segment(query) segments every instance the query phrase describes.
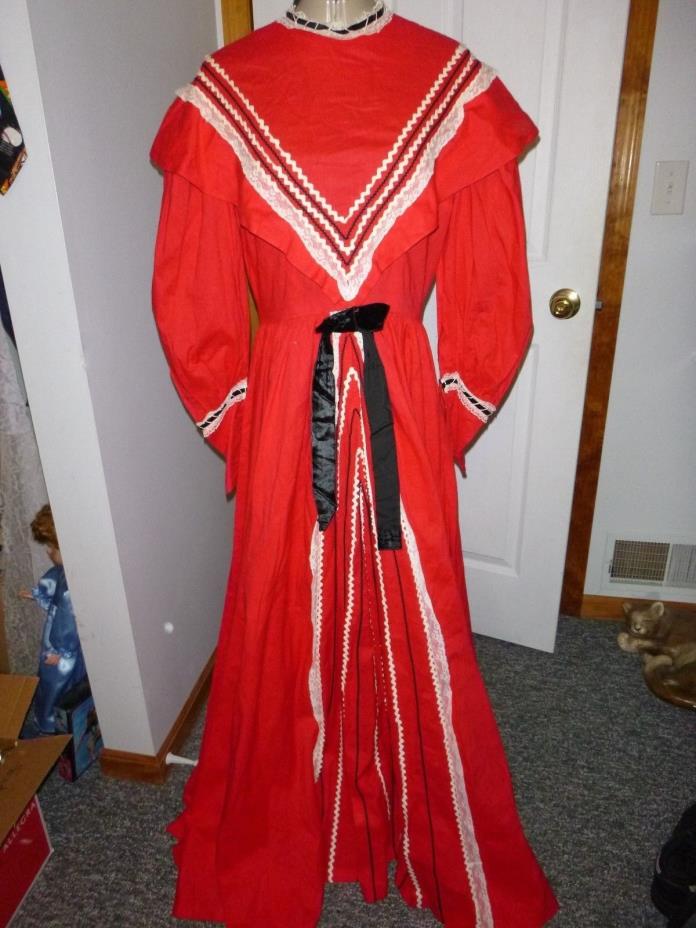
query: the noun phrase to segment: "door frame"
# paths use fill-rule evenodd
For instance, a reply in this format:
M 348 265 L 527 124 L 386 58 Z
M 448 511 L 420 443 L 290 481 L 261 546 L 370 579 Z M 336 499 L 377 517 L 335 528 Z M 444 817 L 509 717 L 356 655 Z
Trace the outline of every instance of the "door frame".
M 623 618 L 622 597 L 586 595 L 584 590 L 619 323 L 639 166 L 659 0 L 630 0 L 629 12 L 603 241 L 589 364 L 560 608 L 562 614 L 592 618 Z
M 253 30 L 253 17 L 252 0 L 219 0 L 223 29 L 223 41 L 227 44 L 239 39 Z

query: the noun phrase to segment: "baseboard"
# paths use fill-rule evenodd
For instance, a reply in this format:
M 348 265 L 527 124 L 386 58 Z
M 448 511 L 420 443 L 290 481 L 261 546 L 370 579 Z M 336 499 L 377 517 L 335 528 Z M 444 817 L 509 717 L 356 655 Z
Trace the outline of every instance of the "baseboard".
M 168 753 L 177 753 L 192 728 L 200 708 L 208 695 L 215 656 L 214 652 L 200 675 L 183 707 L 159 750 L 155 756 L 105 748 L 100 756 L 101 771 L 104 775 L 116 778 L 154 783 L 162 783 L 166 780 L 169 768 L 165 761 Z
M 643 599 L 635 597 L 615 597 L 584 594 L 579 617 L 612 621 L 624 618 L 623 603 L 629 601 L 637 605 L 641 604 L 650 605 L 655 599 Z M 696 603 L 685 603 L 665 600 L 665 605 L 672 608 L 696 613 Z
M 133 780 L 154 783 L 164 783 L 167 777 L 167 766 L 165 762 L 166 753 L 153 756 L 104 748 L 100 756 L 100 765 L 102 773 L 107 776 L 120 779 Z

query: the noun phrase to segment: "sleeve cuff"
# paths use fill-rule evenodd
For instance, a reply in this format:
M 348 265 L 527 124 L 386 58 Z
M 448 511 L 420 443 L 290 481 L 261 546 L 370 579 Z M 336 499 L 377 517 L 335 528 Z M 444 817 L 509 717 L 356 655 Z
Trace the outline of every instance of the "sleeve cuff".
M 465 476 L 466 475 L 464 455 L 471 443 L 486 426 L 497 410 L 495 405 L 478 396 L 466 385 L 458 371 L 451 371 L 441 375 L 440 384 L 445 394 L 451 394 L 451 398 L 445 404 L 448 427 L 452 441 L 453 457 Z
M 247 378 L 243 378 L 234 384 L 221 404 L 217 407 L 207 412 L 196 424 L 203 437 L 219 450 L 224 450 L 226 446 L 223 435 L 216 436 L 224 422 L 227 414 L 231 408 L 245 399 L 247 390 Z
M 240 434 L 237 425 L 238 410 L 243 406 L 247 392 L 247 378 L 243 378 L 234 384 L 221 404 L 203 415 L 196 423 L 197 428 L 207 443 L 217 451 L 226 460 L 225 483 L 225 493 L 231 493 L 236 486 L 239 457 L 239 448 Z

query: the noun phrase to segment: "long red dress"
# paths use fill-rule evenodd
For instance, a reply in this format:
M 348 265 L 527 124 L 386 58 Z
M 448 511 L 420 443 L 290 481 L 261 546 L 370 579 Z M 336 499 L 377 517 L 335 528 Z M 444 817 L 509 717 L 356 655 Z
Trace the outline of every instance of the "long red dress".
M 151 158 L 164 172 L 164 193 L 157 245 L 152 302 L 174 383 L 203 436 L 227 458 L 227 487 L 237 492 L 232 562 L 199 763 L 184 789 L 184 812 L 171 824 L 178 877 L 174 916 L 223 922 L 232 928 L 313 928 L 320 917 L 326 881 L 358 881 L 368 902 L 386 896 L 388 863 L 396 858 L 396 884 L 408 905 L 428 908 L 449 928 L 536 928 L 552 917 L 557 902 L 522 833 L 503 749 L 474 655 L 463 569 L 454 464 L 505 396 L 528 346 L 532 327 L 517 157 L 537 131 L 494 73 L 454 41 L 385 11 L 342 40 L 300 24 L 274 23 L 208 57 L 193 82 L 179 91 L 155 139 Z M 388 306 L 381 329 L 330 332 L 332 388 L 321 400 L 334 402 L 323 444 L 335 449 L 335 506 L 327 525 L 318 524 L 314 412 L 320 323 L 342 310 L 377 303 Z M 392 436 L 397 465 L 396 516 L 381 543 L 375 441 Z M 377 427 L 366 408 L 367 342 L 378 352 L 388 393 L 386 425 Z M 437 280 L 439 374 L 422 321 L 424 301 Z M 250 353 L 247 276 L 261 322 Z

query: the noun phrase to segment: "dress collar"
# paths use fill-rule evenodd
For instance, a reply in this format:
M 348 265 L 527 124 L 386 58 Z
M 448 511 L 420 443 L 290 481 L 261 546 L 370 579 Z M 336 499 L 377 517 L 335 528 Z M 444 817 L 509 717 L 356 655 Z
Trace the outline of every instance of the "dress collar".
M 326 24 L 311 20 L 291 8 L 285 14 L 279 21 L 288 28 L 299 29 L 311 32 L 324 37 L 343 40 L 348 40 L 379 32 L 389 23 L 393 14 L 390 8 L 381 0 L 375 0 L 372 9 L 362 20 L 342 29 L 337 29 Z

